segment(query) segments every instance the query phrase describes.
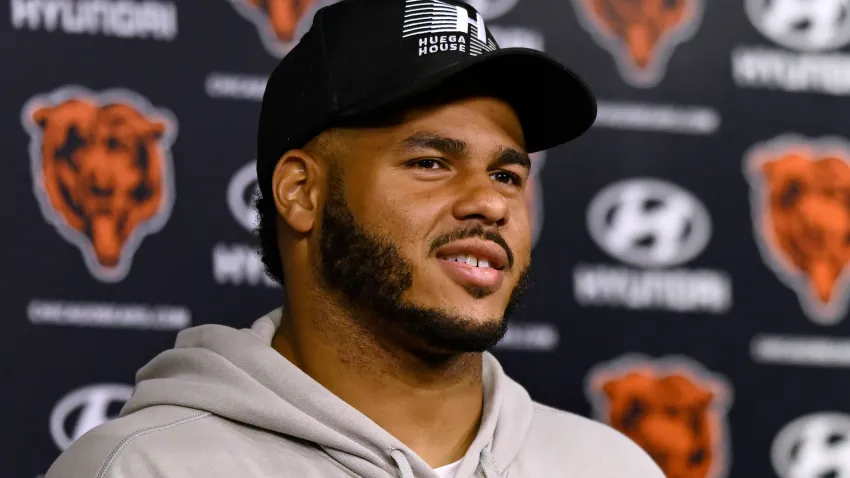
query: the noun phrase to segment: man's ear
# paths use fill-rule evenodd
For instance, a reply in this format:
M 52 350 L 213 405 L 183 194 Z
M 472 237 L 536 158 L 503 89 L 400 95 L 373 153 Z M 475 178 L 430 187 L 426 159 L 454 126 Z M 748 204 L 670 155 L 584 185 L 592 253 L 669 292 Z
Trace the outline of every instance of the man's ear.
M 284 154 L 277 164 L 272 177 L 272 187 L 276 210 L 284 222 L 297 233 L 309 233 L 315 225 L 319 213 L 320 183 L 320 171 L 316 159 L 308 153 L 302 150 L 291 150 Z

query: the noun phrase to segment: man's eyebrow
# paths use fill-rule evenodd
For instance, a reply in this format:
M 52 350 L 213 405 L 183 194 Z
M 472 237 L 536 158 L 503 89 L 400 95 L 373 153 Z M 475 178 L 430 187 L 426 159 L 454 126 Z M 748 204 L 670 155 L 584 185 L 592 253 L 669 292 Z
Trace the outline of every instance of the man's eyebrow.
M 467 142 L 458 139 L 430 133 L 415 133 L 399 143 L 397 149 L 404 151 L 424 149 L 431 149 L 454 155 L 466 155 L 471 150 Z
M 511 148 L 504 148 L 497 156 L 491 167 L 496 167 L 508 165 L 518 165 L 527 169 L 531 170 L 531 161 L 529 156 L 527 153 Z
M 471 149 L 468 143 L 462 140 L 431 133 L 415 133 L 398 144 L 397 149 L 404 151 L 427 149 L 431 149 L 452 155 L 461 156 L 468 155 Z M 531 168 L 531 162 L 528 154 L 513 148 L 505 147 L 498 153 L 490 167 L 499 167 L 513 164 L 529 169 Z

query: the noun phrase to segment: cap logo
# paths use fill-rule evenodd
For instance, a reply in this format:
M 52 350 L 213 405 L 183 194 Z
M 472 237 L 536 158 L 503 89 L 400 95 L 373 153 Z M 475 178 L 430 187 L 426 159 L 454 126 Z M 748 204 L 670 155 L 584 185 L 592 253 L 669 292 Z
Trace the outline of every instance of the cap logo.
M 470 16 L 470 12 L 467 7 L 459 4 L 453 4 L 439 0 L 406 0 L 402 38 L 418 37 L 418 56 L 422 56 L 447 51 L 467 53 L 474 57 L 486 51 L 494 51 L 498 48 L 492 37 L 488 33 L 483 17 L 477 12 L 473 11 L 474 18 Z

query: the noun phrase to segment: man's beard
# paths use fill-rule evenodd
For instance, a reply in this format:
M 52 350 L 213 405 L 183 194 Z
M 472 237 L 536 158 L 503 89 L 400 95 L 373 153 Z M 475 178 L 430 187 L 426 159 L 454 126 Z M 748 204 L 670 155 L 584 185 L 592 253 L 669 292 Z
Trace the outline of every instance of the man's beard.
M 412 286 L 414 266 L 405 258 L 392 240 L 367 231 L 358 225 L 344 198 L 341 174 L 332 170 L 328 200 L 323 210 L 320 243 L 320 261 L 321 273 L 328 286 L 341 292 L 350 302 L 371 312 L 381 323 L 362 324 L 371 330 L 380 333 L 387 333 L 386 326 L 395 332 L 422 342 L 430 349 L 451 352 L 483 352 L 495 346 L 505 335 L 510 317 L 518 305 L 522 295 L 529 285 L 527 265 L 523 270 L 502 316 L 479 320 L 453 312 L 449 309 L 422 306 L 403 300 L 402 295 Z M 435 238 L 431 243 L 432 251 L 444 243 L 470 237 L 482 237 L 503 244 L 510 259 L 507 268 L 513 267 L 513 256 L 501 236 L 476 225 Z M 479 289 L 469 289 L 472 298 L 486 295 Z

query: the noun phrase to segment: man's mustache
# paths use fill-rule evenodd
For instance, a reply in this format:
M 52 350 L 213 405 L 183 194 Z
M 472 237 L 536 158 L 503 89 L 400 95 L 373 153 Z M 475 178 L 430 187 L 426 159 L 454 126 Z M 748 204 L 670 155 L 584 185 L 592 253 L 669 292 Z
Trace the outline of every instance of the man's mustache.
M 507 243 L 500 233 L 491 229 L 485 229 L 481 224 L 476 224 L 468 227 L 439 235 L 432 240 L 430 246 L 430 253 L 433 254 L 440 248 L 449 243 L 463 239 L 470 238 L 480 238 L 491 241 L 499 245 L 505 250 L 508 261 L 508 268 L 512 270 L 514 263 L 514 255 Z

